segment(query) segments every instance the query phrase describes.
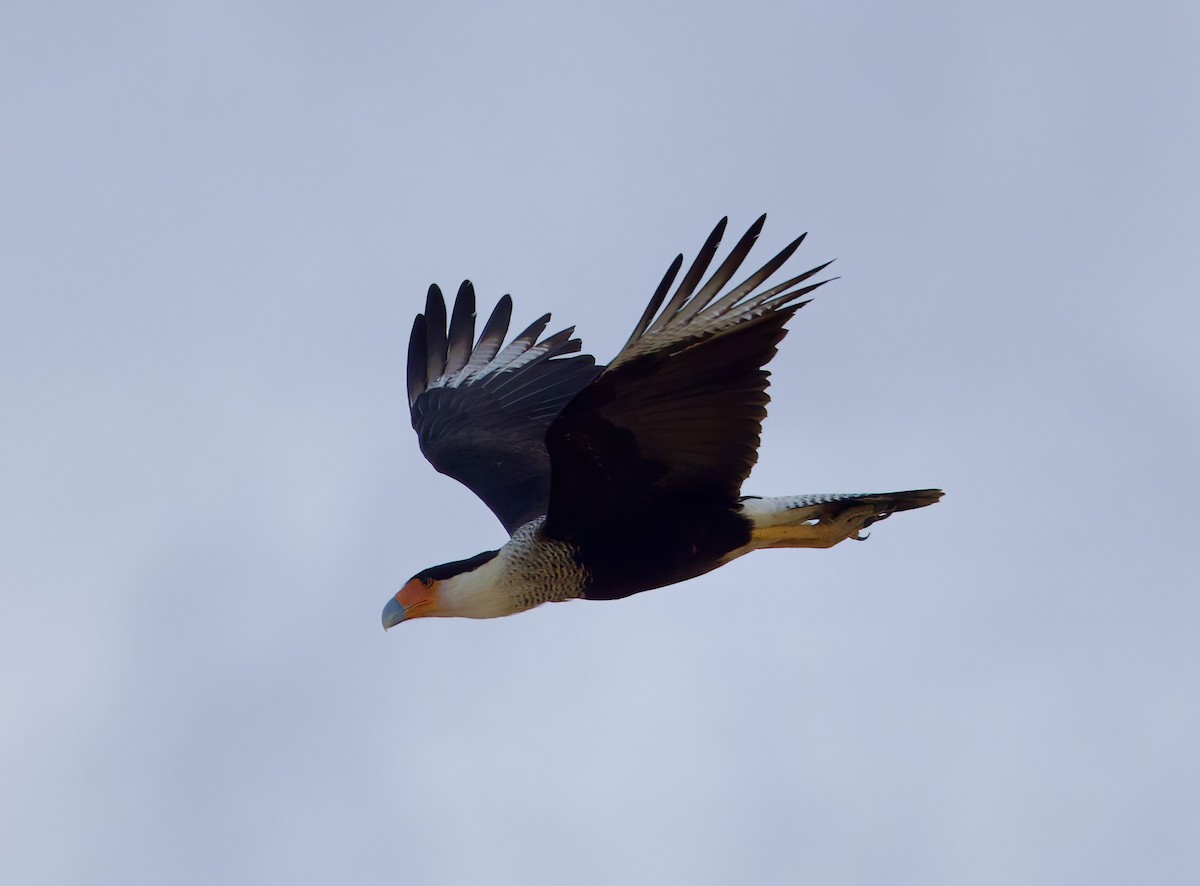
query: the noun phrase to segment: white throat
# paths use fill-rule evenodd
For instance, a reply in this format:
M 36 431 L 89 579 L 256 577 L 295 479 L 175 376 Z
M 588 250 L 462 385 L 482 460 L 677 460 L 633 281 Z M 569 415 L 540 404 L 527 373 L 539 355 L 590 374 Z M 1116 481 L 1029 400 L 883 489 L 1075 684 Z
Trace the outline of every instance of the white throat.
M 470 571 L 446 578 L 439 582 L 438 615 L 477 618 L 492 618 L 512 614 L 515 610 L 506 587 L 507 563 L 503 550 L 492 559 Z

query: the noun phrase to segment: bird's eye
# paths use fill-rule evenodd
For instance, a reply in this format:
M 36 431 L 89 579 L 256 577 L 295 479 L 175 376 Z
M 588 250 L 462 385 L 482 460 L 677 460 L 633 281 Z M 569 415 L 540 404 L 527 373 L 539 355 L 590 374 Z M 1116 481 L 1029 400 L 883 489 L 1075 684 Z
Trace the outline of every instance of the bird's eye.
M 432 587 L 434 582 L 432 578 L 427 576 L 422 576 L 420 580 L 424 588 L 428 589 Z

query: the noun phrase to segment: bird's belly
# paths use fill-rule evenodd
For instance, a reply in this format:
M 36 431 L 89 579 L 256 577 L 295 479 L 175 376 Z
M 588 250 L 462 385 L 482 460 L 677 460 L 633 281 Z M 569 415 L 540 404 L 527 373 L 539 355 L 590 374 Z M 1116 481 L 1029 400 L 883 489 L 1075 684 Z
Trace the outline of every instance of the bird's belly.
M 732 509 L 720 507 L 676 508 L 667 513 L 658 512 L 643 514 L 592 538 L 580 547 L 580 558 L 591 576 L 583 596 L 589 599 L 616 599 L 700 576 L 727 562 L 728 554 L 749 544 L 751 524 Z

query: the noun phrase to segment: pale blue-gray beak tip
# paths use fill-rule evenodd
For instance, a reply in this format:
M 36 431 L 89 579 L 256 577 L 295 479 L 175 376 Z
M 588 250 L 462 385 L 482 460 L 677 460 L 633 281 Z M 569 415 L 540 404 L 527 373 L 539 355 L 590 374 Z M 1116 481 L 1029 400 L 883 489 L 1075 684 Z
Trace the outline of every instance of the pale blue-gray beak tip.
M 382 623 L 385 630 L 389 629 L 404 620 L 405 616 L 405 609 L 393 596 L 385 606 L 382 613 Z

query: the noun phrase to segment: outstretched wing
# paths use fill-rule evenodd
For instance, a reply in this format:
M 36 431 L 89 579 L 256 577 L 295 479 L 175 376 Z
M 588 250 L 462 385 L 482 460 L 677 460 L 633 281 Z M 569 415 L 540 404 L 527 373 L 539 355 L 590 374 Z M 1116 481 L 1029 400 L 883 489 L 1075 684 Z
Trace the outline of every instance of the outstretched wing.
M 495 513 L 510 534 L 521 525 L 546 512 L 551 468 L 544 441 L 546 430 L 563 406 L 601 371 L 590 355 L 563 357 L 580 350 L 581 341 L 572 337 L 573 327 L 539 340 L 551 317 L 547 313 L 504 346 L 513 304 L 509 295 L 502 297 L 474 343 L 475 297 L 472 284 L 466 280 L 459 289 L 447 332 L 445 299 L 436 284 L 429 289 L 424 313 L 415 318 L 408 350 L 408 397 L 413 427 L 417 433 L 421 450 L 435 469 L 464 483 Z
M 748 254 L 766 220 L 764 215 L 755 222 L 700 290 L 696 289 L 716 253 L 728 220 L 719 222 L 666 306 L 659 310 L 683 262 L 679 255 L 671 265 L 627 343 L 608 367 L 564 408 L 546 433 L 553 474 L 546 530 L 555 538 L 576 539 L 631 510 L 671 502 L 680 504 L 733 503 L 756 460 L 762 420 L 766 416 L 768 374 L 764 369 L 786 332 L 784 324 L 806 302 L 798 300 L 825 282 L 801 285 L 828 266 L 828 262 L 762 292 L 757 289 L 782 266 L 804 239 L 802 235 L 740 284 L 721 294 Z

